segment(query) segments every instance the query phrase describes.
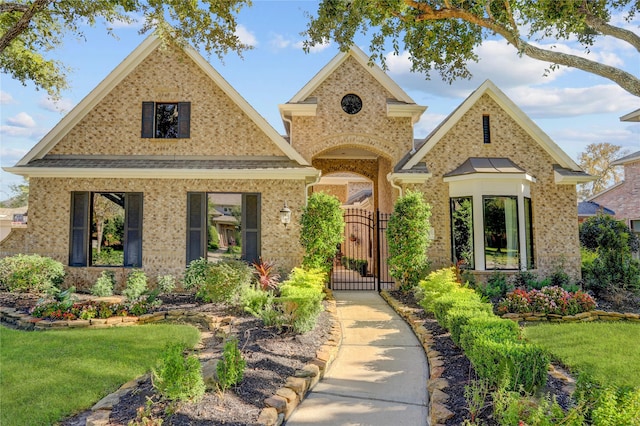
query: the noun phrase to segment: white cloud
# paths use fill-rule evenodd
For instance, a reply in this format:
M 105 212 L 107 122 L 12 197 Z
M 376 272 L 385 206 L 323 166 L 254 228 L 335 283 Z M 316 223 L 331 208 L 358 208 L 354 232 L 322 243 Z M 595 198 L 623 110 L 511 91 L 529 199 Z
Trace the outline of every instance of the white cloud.
M 109 26 L 114 29 L 129 28 L 142 28 L 144 21 L 144 17 L 138 15 L 130 16 L 131 20 L 132 21 L 128 22 L 121 20 L 116 20 L 108 22 Z
M 12 117 L 6 118 L 6 123 L 13 127 L 26 128 L 34 128 L 36 125 L 35 121 L 30 115 L 25 112 L 21 112 L 16 115 Z
M 29 150 L 2 146 L 0 148 L 0 159 L 1 157 L 4 164 L 13 164 L 23 157 Z
M 325 40 L 322 44 L 317 44 L 309 48 L 309 53 L 317 53 L 321 52 L 325 50 L 331 46 L 331 42 L 329 40 Z M 303 48 L 303 43 L 304 42 L 300 41 L 295 43 L 294 47 L 301 49 Z
M 269 42 L 270 47 L 271 47 L 276 50 L 279 50 L 284 49 L 290 46 L 293 42 L 290 40 L 286 39 L 283 35 L 279 34 L 274 34 Z
M 254 34 L 247 29 L 244 25 L 237 25 L 235 34 L 239 39 L 241 43 L 254 47 L 258 45 L 258 41 Z
M 402 86 L 408 89 L 421 91 L 444 97 L 465 97 L 473 90 L 482 84 L 484 80 L 489 79 L 503 89 L 523 85 L 534 85 L 552 82 L 566 72 L 566 68 L 561 68 L 551 73 L 545 78 L 544 73 L 546 64 L 525 56 L 519 57 L 515 49 L 502 40 L 488 40 L 476 49 L 476 53 L 480 59 L 478 63 L 471 62 L 467 65 L 473 77 L 469 80 L 461 79 L 457 80 L 451 85 L 443 81 L 437 71 L 431 71 L 431 80 L 425 80 L 425 76 L 420 73 L 412 73 L 409 52 L 403 52 L 399 57 L 389 53 L 386 59 L 390 76 Z
M 74 106 L 74 102 L 67 98 L 62 98 L 58 100 L 54 100 L 49 97 L 42 97 L 38 103 L 38 106 L 48 111 L 65 113 L 71 110 Z
M 8 93 L 0 90 L 0 104 L 4 105 L 13 103 L 14 101 L 13 97 Z
M 507 95 L 532 118 L 548 118 L 571 117 L 592 114 L 605 114 L 609 113 L 623 115 L 637 108 L 637 98 L 616 85 L 596 85 L 591 87 L 571 88 L 541 88 L 522 86 L 506 90 Z

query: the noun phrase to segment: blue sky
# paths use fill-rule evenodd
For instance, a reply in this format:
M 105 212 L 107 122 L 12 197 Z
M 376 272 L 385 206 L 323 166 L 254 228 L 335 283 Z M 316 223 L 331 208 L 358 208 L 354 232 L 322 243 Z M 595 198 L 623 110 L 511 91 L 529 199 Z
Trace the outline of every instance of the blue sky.
M 610 81 L 575 69 L 563 68 L 544 76 L 548 64 L 517 56 L 513 47 L 500 40 L 486 41 L 478 50 L 480 63 L 469 65 L 474 78 L 448 84 L 442 81 L 436 72 L 428 82 L 422 75 L 411 73 L 408 55 L 388 56 L 389 74 L 417 103 L 428 107 L 415 129 L 415 137 L 424 137 L 486 79 L 491 79 L 563 149 L 575 160 L 589 143 L 608 142 L 632 151 L 640 150 L 640 124 L 620 122 L 618 118 L 640 107 L 640 99 L 629 94 Z M 328 43 L 305 55 L 301 46 L 307 21 L 305 12 L 316 12 L 317 1 L 254 0 L 253 6 L 242 10 L 239 16 L 238 34 L 244 42 L 255 47 L 243 54 L 243 60 L 232 52 L 222 61 L 213 56 L 208 59 L 227 81 L 281 134 L 285 131 L 276 105 L 286 102 L 338 53 L 337 44 Z M 108 75 L 147 35 L 138 35 L 137 25 L 116 25 L 116 39 L 108 35 L 102 25 L 86 29 L 86 41 L 71 38 L 53 55 L 70 67 L 69 76 L 71 88 L 63 93 L 61 101 L 54 103 L 41 91 L 36 91 L 32 85 L 24 86 L 3 74 L 0 81 L 0 166 L 12 166 L 25 154 L 71 109 Z M 590 57 L 625 69 L 636 75 L 640 75 L 640 56 L 633 48 L 620 42 L 606 40 L 604 49 L 591 52 Z M 2 171 L 0 175 L 0 200 L 10 196 L 9 184 L 21 183 L 22 178 Z M 580 46 L 574 43 L 554 43 L 558 50 L 583 54 Z M 620 17 L 613 17 L 616 23 L 638 33 L 638 26 L 624 23 Z M 356 43 L 367 52 L 368 39 L 356 38 Z

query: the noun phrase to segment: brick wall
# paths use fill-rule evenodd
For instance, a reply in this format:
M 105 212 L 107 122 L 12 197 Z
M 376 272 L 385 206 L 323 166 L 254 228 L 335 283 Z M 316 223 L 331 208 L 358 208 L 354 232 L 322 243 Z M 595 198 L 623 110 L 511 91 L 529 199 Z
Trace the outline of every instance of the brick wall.
M 640 160 L 624 164 L 624 182 L 612 189 L 591 200 L 615 211 L 615 218 L 621 220 L 636 219 L 640 219 Z
M 455 169 L 469 157 L 508 157 L 537 180 L 531 184 L 531 194 L 533 209 L 534 247 L 537 269 L 543 275 L 550 274 L 556 265 L 563 265 L 567 273 L 577 278 L 580 272 L 580 258 L 578 234 L 576 185 L 555 185 L 552 165 L 555 161 L 497 104 L 487 94 L 478 101 L 425 157 L 428 169 L 434 175 L 423 185 L 411 185 L 407 187 L 424 193 L 432 208 L 431 223 L 435 230 L 435 238 L 429 249 L 429 256 L 435 267 L 447 266 L 451 264 L 449 193 L 448 183 L 443 182 L 443 175 Z M 483 113 L 491 116 L 491 144 L 483 144 L 482 119 Z

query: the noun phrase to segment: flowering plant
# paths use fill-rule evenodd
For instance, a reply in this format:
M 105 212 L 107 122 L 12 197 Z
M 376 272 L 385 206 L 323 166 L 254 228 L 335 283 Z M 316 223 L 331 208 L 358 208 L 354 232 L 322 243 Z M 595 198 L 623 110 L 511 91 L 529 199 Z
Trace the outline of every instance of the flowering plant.
M 548 314 L 567 315 L 571 315 L 592 310 L 596 308 L 596 301 L 589 295 L 581 291 L 573 293 L 567 291 L 557 286 L 548 286 L 538 290 L 527 291 L 519 289 L 509 293 L 504 299 L 500 301 L 497 309 L 499 314 L 510 313 L 530 313 L 535 312 Z

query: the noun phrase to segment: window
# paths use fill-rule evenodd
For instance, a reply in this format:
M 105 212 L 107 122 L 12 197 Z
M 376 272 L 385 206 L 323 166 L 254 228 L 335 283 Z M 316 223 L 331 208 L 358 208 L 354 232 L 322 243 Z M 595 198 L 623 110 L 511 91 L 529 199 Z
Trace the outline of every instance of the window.
M 517 197 L 513 196 L 483 196 L 484 222 L 484 237 L 485 269 L 519 269 L 519 257 L 520 253 L 519 246 L 518 212 Z
M 491 142 L 490 127 L 490 116 L 488 115 L 483 115 L 483 138 L 484 144 L 490 144 Z
M 142 125 L 141 138 L 171 139 L 172 138 L 190 138 L 190 102 L 142 102 Z
M 260 213 L 261 205 L 260 194 L 250 193 L 213 193 L 196 192 L 187 194 L 187 251 L 186 256 L 187 264 L 202 257 L 209 258 L 215 258 L 221 252 L 237 254 L 240 258 L 249 262 L 258 262 L 260 257 Z M 219 210 L 224 210 L 226 214 L 220 214 Z M 226 208 L 222 209 L 223 204 Z
M 451 215 L 452 255 L 454 263 L 462 269 L 475 269 L 474 258 L 473 227 L 473 220 L 472 197 L 458 197 L 450 199 Z
M 111 266 L 142 267 L 142 205 L 143 197 L 141 193 L 107 192 L 73 192 L 71 200 L 71 221 L 69 266 Z

